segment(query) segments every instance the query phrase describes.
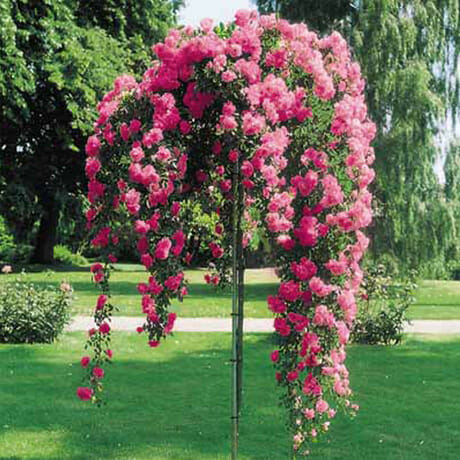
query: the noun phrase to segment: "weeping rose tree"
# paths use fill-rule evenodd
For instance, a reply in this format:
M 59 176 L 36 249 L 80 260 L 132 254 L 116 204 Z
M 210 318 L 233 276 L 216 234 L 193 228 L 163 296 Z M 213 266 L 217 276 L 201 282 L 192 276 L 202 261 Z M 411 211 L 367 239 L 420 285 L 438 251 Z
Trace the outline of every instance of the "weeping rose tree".
M 87 222 L 93 234 L 92 245 L 99 250 L 102 262 L 92 265 L 93 278 L 101 290 L 95 309 L 96 328 L 90 330 L 87 346 L 92 355 L 81 358 L 87 384 L 76 391 L 81 399 L 102 402 L 104 365 L 112 359 L 110 344 L 110 319 L 113 307 L 109 289 L 110 268 L 116 260 L 117 246 L 121 238 L 135 238 L 140 260 L 149 275 L 138 287 L 141 308 L 146 317 L 138 332 L 145 334 L 149 345 L 155 348 L 173 329 L 176 314 L 167 311 L 172 300 L 188 294 L 183 269 L 191 261 L 186 242 L 195 229 L 186 203 L 199 203 L 202 212 L 214 217 L 217 223 L 208 238 L 213 264 L 205 280 L 216 285 L 230 280 L 233 224 L 232 211 L 235 180 L 243 187 L 244 244 L 257 226 L 271 239 L 280 283 L 277 295 L 268 297 L 268 308 L 275 314 L 274 324 L 279 346 L 271 354 L 293 437 L 294 449 L 305 454 L 311 441 L 327 430 L 338 408 L 354 413 L 358 407 L 352 403 L 345 349 L 356 311 L 355 297 L 363 275 L 359 263 L 369 242 L 361 230 L 371 222 L 371 194 L 367 189 L 374 177 L 372 141 L 376 126 L 368 119 L 363 93 L 365 83 L 344 39 L 337 32 L 321 39 L 303 24 L 291 24 L 272 15 L 259 17 L 255 12 L 238 11 L 234 23 L 213 27 L 211 20 L 203 20 L 199 30 L 188 27 L 170 31 L 165 41 L 152 47 L 156 57 L 140 82 L 129 76 L 120 76 L 100 104 L 94 135 L 88 138 L 86 171 L 89 181 Z

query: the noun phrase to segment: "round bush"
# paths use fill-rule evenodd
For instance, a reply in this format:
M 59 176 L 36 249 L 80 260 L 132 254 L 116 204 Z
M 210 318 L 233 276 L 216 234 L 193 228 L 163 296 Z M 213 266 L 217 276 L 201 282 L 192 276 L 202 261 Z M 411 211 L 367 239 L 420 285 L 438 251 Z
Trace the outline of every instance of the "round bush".
M 0 285 L 0 343 L 51 343 L 56 339 L 70 319 L 69 310 L 71 302 L 71 287 L 66 283 L 62 283 L 61 288 L 39 288 L 21 278 L 14 281 Z

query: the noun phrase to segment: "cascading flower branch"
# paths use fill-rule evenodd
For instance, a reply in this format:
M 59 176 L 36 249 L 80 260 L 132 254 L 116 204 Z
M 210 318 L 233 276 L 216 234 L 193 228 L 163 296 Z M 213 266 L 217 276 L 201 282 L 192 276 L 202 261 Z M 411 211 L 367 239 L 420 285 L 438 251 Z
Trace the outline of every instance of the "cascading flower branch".
M 147 318 L 137 332 L 146 334 L 150 347 L 156 347 L 172 331 L 176 315 L 167 311 L 172 299 L 187 295 L 183 268 L 192 258 L 186 247 L 195 229 L 188 203 L 195 203 L 216 222 L 213 233 L 203 236 L 213 257 L 213 271 L 205 276 L 208 283 L 219 284 L 228 281 L 232 249 L 232 206 L 237 183 L 244 189 L 244 245 L 258 225 L 271 240 L 280 279 L 278 294 L 268 298 L 279 345 L 271 356 L 287 410 L 295 451 L 306 454 L 312 440 L 327 430 L 339 407 L 354 413 L 358 407 L 350 402 L 349 374 L 345 366 L 345 348 L 356 311 L 355 297 L 363 275 L 359 263 L 369 242 L 361 230 L 371 222 L 371 193 L 367 190 L 374 177 L 372 141 L 376 127 L 368 118 L 363 93 L 365 84 L 358 63 L 352 62 L 347 44 L 337 32 L 321 39 L 305 26 L 248 11 L 238 11 L 234 23 L 213 27 L 212 20 L 203 20 L 198 31 L 190 27 L 170 31 L 165 41 L 152 47 L 156 57 L 140 83 L 130 76 L 120 76 L 100 104 L 94 135 L 88 138 L 86 171 L 89 181 L 87 221 L 93 234 L 92 245 L 100 251 L 102 262 L 92 265 L 93 280 L 102 288 L 95 309 L 96 328 L 89 331 L 88 346 L 93 354 L 82 359 L 88 383 L 78 389 L 78 397 L 101 403 L 105 364 L 111 360 L 110 339 L 110 317 L 113 309 L 108 282 L 120 240 L 135 240 L 140 260 L 150 274 L 144 283 L 138 285 L 141 307 Z

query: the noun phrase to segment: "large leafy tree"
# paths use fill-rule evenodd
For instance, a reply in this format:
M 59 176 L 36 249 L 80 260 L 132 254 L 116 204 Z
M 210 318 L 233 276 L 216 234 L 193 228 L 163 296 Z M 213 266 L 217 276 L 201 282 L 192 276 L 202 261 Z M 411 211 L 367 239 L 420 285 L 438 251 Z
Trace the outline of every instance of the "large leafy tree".
M 172 0 L 168 1 L 162 0 L 74 0 L 76 14 L 80 24 L 100 27 L 113 37 L 131 40 L 136 37 L 141 39 L 144 45 L 151 45 L 163 39 L 172 23 L 174 15 L 183 4 L 183 0 Z
M 104 92 L 108 90 L 117 75 L 135 70 L 138 62 L 147 58 L 151 41 L 159 39 L 174 21 L 176 3 L 165 0 L 87 2 L 83 0 L 54 0 L 40 1 L 0 0 L 0 210 L 19 241 L 27 241 L 33 227 L 38 226 L 33 257 L 36 262 L 48 263 L 52 261 L 58 223 L 63 203 L 84 188 L 84 142 L 94 120 L 96 103 Z
M 408 266 L 435 267 L 432 261 L 436 258 L 441 264 L 454 233 L 454 221 L 433 168 L 438 151 L 435 147 L 435 137 L 441 126 L 445 130 L 446 113 L 451 110 L 453 120 L 458 119 L 459 105 L 459 82 L 458 63 L 460 43 L 459 0 L 332 0 L 321 2 L 314 0 L 257 0 L 259 7 L 264 12 L 277 11 L 284 17 L 306 22 L 312 29 L 325 32 L 333 28 L 338 29 L 349 39 L 368 82 L 366 95 L 371 116 L 378 126 L 378 135 L 375 143 L 377 179 L 376 192 L 380 205 L 373 231 L 373 254 L 388 253 Z
M 446 156 L 445 167 L 445 195 L 449 208 L 453 214 L 456 223 L 455 228 L 456 231 L 455 236 L 449 248 L 448 254 L 448 258 L 452 260 L 458 260 L 460 253 L 460 138 L 456 138 L 451 144 Z

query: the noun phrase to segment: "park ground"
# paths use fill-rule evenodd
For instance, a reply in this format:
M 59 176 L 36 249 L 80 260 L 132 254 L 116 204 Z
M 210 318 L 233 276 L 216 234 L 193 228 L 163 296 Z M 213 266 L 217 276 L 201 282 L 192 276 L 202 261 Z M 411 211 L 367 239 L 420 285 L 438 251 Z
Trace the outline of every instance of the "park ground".
M 147 346 L 145 336 L 126 332 L 114 332 L 114 364 L 107 369 L 107 405 L 100 409 L 82 402 L 74 396 L 83 376 L 78 362 L 84 352 L 85 332 L 64 333 L 56 343 L 48 345 L 1 345 L 0 350 L 0 460 L 193 460 L 227 460 L 230 449 L 230 333 L 176 333 L 155 350 Z M 340 414 L 331 426 L 331 432 L 313 447 L 313 459 L 371 460 L 455 460 L 460 450 L 460 400 L 458 396 L 460 336 L 406 335 L 402 344 L 395 347 L 353 345 L 349 347 L 348 363 L 356 401 L 362 408 L 353 421 Z M 274 347 L 270 334 L 245 334 L 244 403 L 240 443 L 242 460 L 281 460 L 288 458 L 289 438 L 284 427 L 285 411 L 278 404 L 279 395 L 268 355 Z M 417 291 L 415 304 L 411 308 L 409 317 L 420 319 L 460 319 L 460 281 L 422 281 Z M 202 280 L 205 271 L 194 270 L 186 272 L 190 283 L 190 297 L 172 308 L 184 317 L 228 317 L 230 310 L 230 291 L 216 292 Z M 75 290 L 74 314 L 87 315 L 91 313 L 97 294 L 87 267 L 68 270 L 30 272 L 27 279 L 42 286 L 69 281 Z M 136 315 L 140 309 L 136 285 L 147 277 L 138 265 L 121 265 L 111 279 L 115 302 L 120 308 L 119 315 Z M 266 307 L 266 296 L 276 291 L 276 278 L 271 270 L 249 270 L 247 274 L 246 313 L 248 317 L 270 317 Z M 0 276 L 0 282 L 16 277 L 12 274 Z
M 78 365 L 85 333 L 66 333 L 57 343 L 50 345 L 5 345 L 1 346 L 0 375 L 0 460 L 67 460 L 119 459 L 128 460 L 204 460 L 227 459 L 229 451 L 230 366 L 229 361 L 230 333 L 176 333 L 157 349 L 147 347 L 143 336 L 122 332 L 114 334 L 115 364 L 108 369 L 107 392 L 108 404 L 100 409 L 78 401 L 74 394 L 82 375 Z M 460 352 L 460 338 L 408 336 L 399 347 L 350 346 L 348 360 L 356 401 L 362 406 L 358 416 L 351 420 L 340 414 L 331 426 L 331 433 L 313 447 L 314 458 L 357 460 L 367 459 L 380 460 L 396 459 L 409 460 L 458 459 L 460 436 L 458 385 Z M 273 347 L 270 336 L 265 334 L 247 334 L 245 338 L 244 408 L 241 429 L 241 460 L 282 460 L 288 457 L 288 437 L 283 424 L 285 413 L 278 405 L 278 394 L 268 356 Z
M 409 308 L 408 315 L 409 319 L 460 319 L 460 281 L 421 280 L 417 289 L 415 303 Z M 174 302 L 171 309 L 183 317 L 229 317 L 231 309 L 231 293 L 229 289 L 223 291 L 206 284 L 203 278 L 206 272 L 202 270 L 187 270 L 186 277 L 189 281 L 189 294 L 182 303 Z M 92 315 L 96 301 L 98 291 L 92 282 L 88 267 L 60 268 L 53 267 L 54 271 L 40 267 L 39 271 L 29 271 L 27 278 L 38 286 L 56 285 L 63 281 L 69 282 L 73 286 L 75 297 L 72 309 L 74 315 Z M 131 264 L 119 264 L 111 276 L 111 289 L 114 303 L 119 309 L 113 314 L 123 316 L 133 316 L 142 315 L 139 296 L 137 292 L 137 284 L 146 281 L 147 276 L 142 266 Z M 278 282 L 273 270 L 269 269 L 246 270 L 245 289 L 245 316 L 249 318 L 268 318 L 273 315 L 267 308 L 266 296 L 276 293 Z M 16 274 L 0 275 L 0 283 L 11 280 Z M 32 266 L 30 270 L 39 270 Z

